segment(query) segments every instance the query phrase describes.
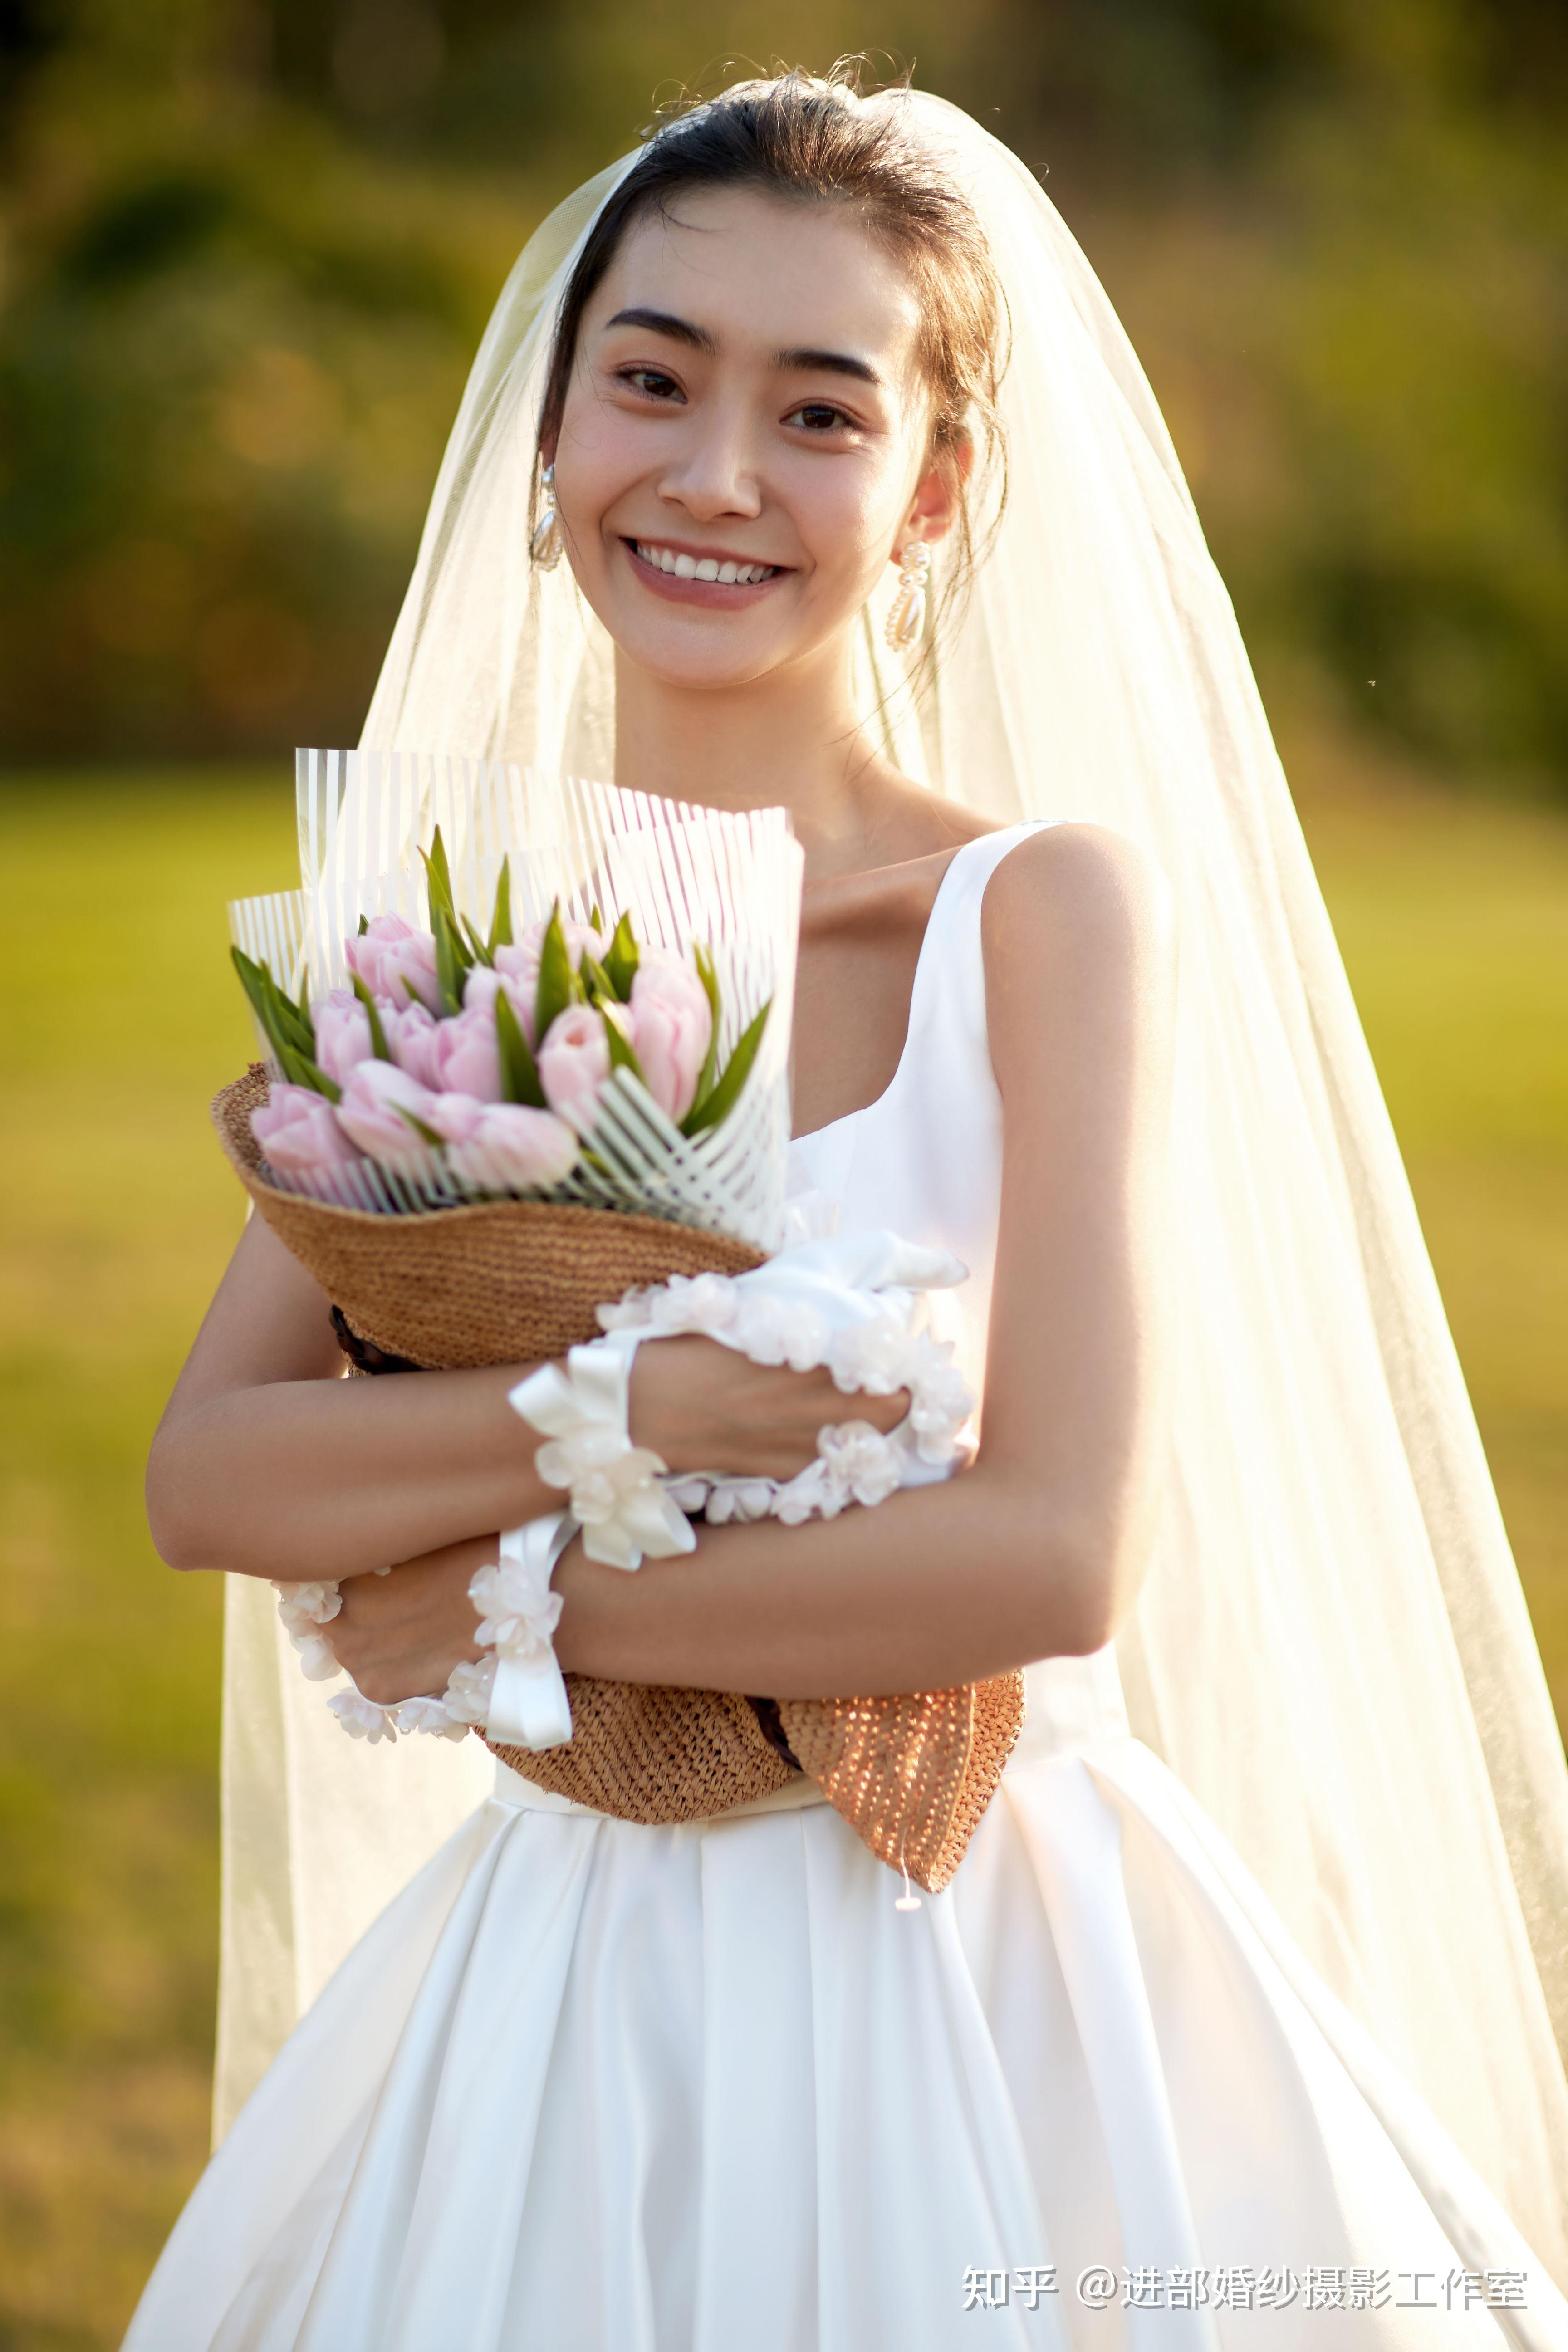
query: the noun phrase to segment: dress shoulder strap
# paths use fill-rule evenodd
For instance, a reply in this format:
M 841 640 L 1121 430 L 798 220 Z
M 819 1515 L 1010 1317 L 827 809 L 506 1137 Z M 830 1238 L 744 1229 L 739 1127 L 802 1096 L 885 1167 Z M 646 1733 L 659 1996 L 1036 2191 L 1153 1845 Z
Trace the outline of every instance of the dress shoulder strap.
M 922 1058 L 939 1042 L 972 1054 L 979 1047 L 984 1070 L 989 1071 L 984 975 L 980 919 L 985 892 L 997 867 L 1023 840 L 1047 827 L 1037 820 L 979 836 L 960 847 L 948 866 L 933 902 L 921 951 L 911 999 L 906 1059 Z

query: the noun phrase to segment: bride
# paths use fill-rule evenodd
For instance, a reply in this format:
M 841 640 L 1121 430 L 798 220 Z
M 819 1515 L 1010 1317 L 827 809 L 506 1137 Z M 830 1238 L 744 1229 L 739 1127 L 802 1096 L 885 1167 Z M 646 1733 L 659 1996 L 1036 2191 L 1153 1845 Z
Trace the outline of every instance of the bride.
M 686 114 L 561 207 L 524 252 L 479 356 L 365 742 L 507 758 L 726 808 L 785 804 L 807 858 L 795 1037 L 794 1182 L 833 1196 L 843 1230 L 886 1225 L 964 1259 L 952 1332 L 985 1399 L 981 1452 L 965 1475 L 822 1524 L 703 1528 L 696 1553 L 628 1575 L 564 1557 L 560 1662 L 591 1675 L 787 1696 L 940 1688 L 1027 1664 L 1026 1729 L 952 1886 L 915 1907 L 805 1778 L 736 1816 L 665 1829 L 608 1820 L 491 1768 L 478 1742 L 368 1750 L 305 1723 L 261 1628 L 271 1575 L 346 1580 L 333 1644 L 371 1699 L 437 1691 L 476 1644 L 468 1582 L 504 1530 L 556 1507 L 505 1399 L 518 1368 L 341 1383 L 324 1297 L 258 1220 L 242 1239 L 155 1442 L 150 1508 L 165 1559 L 232 1572 L 222 2114 L 257 2081 L 172 2237 L 129 2334 L 134 2352 L 945 2352 L 949 2346 L 1568 2346 L 1568 2099 L 1551 2021 L 1568 2026 L 1562 1908 L 1568 1803 L 1538 1663 L 1399 1163 L 1238 637 L 1149 390 L 1089 269 L 1031 176 L 966 118 L 935 100 L 785 75 Z M 763 1370 L 694 1337 L 640 1351 L 632 1430 L 674 1469 L 793 1474 L 834 1412 L 825 1376 Z M 900 589 L 912 646 L 889 650 L 880 623 Z

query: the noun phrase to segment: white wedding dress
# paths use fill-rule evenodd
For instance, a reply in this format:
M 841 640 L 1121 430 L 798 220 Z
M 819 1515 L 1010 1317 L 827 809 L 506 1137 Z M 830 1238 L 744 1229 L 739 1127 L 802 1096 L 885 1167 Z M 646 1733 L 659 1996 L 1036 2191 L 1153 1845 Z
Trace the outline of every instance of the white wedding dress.
M 1128 1733 L 1113 1652 L 1031 1667 L 1024 1736 L 952 1887 L 915 1909 L 810 1783 L 708 1824 L 637 1828 L 565 1804 L 501 1769 L 495 1792 L 364 1936 L 300 2024 L 230 2131 L 174 2231 L 128 2336 L 129 2352 L 939 2352 L 971 2345 L 1121 2347 L 1568 2346 L 1568 2307 L 1453 2144 L 1310 1969 L 1238 1860 L 1175 1778 Z M 921 949 L 903 1059 L 880 1100 L 795 1144 L 796 1183 L 837 1197 L 843 1228 L 883 1226 L 956 1251 L 972 1276 L 943 1307 L 971 1375 L 981 1371 L 999 1194 L 1002 1112 L 987 1051 L 979 914 L 986 881 L 1027 825 L 978 839 L 952 860 Z

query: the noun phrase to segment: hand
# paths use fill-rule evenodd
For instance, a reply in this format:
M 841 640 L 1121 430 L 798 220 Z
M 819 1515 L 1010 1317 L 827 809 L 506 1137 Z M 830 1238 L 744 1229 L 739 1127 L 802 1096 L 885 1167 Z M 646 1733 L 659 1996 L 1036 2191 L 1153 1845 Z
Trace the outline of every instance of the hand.
M 884 1397 L 842 1394 L 825 1368 L 806 1372 L 755 1365 L 744 1356 L 700 1335 L 686 1335 L 643 1343 L 631 1368 L 629 1421 L 634 1442 L 658 1454 L 672 1473 L 710 1472 L 789 1480 L 816 1458 L 816 1437 L 822 1426 L 851 1420 L 866 1421 L 886 1434 L 905 1418 L 911 1403 L 907 1390 Z
M 338 1659 L 366 1699 L 388 1706 L 416 1695 L 443 1695 L 452 1669 L 463 1660 L 477 1660 L 481 1654 L 476 1637 L 479 1620 L 468 1595 L 468 1584 L 480 1567 L 498 1559 L 498 1538 L 492 1535 L 448 1546 L 395 1566 L 387 1574 L 358 1574 L 341 1582 L 342 1611 L 325 1629 Z

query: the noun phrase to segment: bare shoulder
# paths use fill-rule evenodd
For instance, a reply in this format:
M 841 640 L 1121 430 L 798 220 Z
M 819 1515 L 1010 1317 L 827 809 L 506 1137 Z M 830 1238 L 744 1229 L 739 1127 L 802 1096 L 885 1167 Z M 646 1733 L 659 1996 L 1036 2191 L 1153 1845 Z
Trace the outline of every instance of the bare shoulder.
M 1112 829 L 1094 824 L 1067 822 L 1030 835 L 1001 860 L 984 891 L 983 933 L 987 964 L 1004 968 L 1021 956 L 1037 971 L 1042 956 L 1093 954 L 1097 961 L 1145 963 L 1169 957 L 1172 937 L 1171 891 L 1163 871 L 1137 843 Z
M 1128 837 L 1097 824 L 1073 824 L 1047 828 L 1020 843 L 997 865 L 983 901 L 982 929 L 988 1026 L 993 1063 L 1005 1099 L 1015 1104 L 1047 1097 L 1059 1104 L 1075 1082 L 1110 1095 L 1130 1087 L 1155 1100 L 1164 1086 L 1174 1004 L 1175 959 L 1170 887 L 1156 864 Z

